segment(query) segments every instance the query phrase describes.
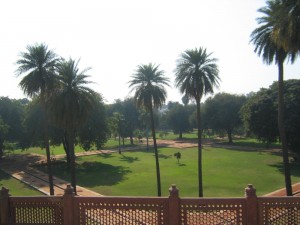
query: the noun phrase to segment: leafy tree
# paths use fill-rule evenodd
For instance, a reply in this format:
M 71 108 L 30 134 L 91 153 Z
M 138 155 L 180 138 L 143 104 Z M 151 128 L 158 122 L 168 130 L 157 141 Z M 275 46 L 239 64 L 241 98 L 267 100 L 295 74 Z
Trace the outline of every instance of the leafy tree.
M 43 127 L 44 129 L 44 141 L 46 150 L 49 181 L 50 195 L 54 195 L 53 178 L 50 157 L 50 152 L 48 132 L 48 119 L 46 115 L 47 111 L 47 101 L 55 86 L 56 79 L 55 78 L 55 67 L 58 61 L 58 57 L 52 50 L 48 50 L 47 45 L 43 44 L 36 44 L 27 46 L 26 52 L 20 52 L 20 59 L 15 63 L 19 66 L 16 71 L 17 76 L 24 75 L 19 85 L 26 95 L 30 97 L 38 96 L 43 111 L 44 117 Z
M 250 97 L 242 108 L 241 112 L 242 112 L 244 122 L 251 133 L 252 133 L 260 140 L 269 144 L 278 141 L 279 137 L 279 133 L 277 128 L 278 124 L 277 118 L 278 104 L 277 96 L 278 94 L 278 85 L 276 81 L 267 89 L 262 89 Z M 300 130 L 300 120 L 299 116 L 300 110 L 300 80 L 287 80 L 284 85 L 285 99 L 285 113 L 286 117 L 285 124 L 287 136 L 287 144 L 290 150 L 291 150 L 298 155 L 300 154 L 300 144 L 299 140 Z
M 25 99 L 18 100 L 7 98 L 9 97 L 0 97 L 0 116 L 2 119 L 3 124 L 8 127 L 3 130 L 1 131 L 8 130 L 6 131 L 4 136 L 2 132 L 2 138 L 0 142 L 0 160 L 3 155 L 4 146 L 4 142 L 11 142 L 16 143 L 20 146 L 19 147 L 23 148 L 24 138 L 23 138 L 25 134 L 24 133 L 23 123 L 24 117 L 24 110 L 28 101 Z
M 262 56 L 264 62 L 269 65 L 274 61 L 278 68 L 278 128 L 279 130 L 283 153 L 283 159 L 285 175 L 285 183 L 287 195 L 290 196 L 292 195 L 291 179 L 287 145 L 286 135 L 284 121 L 284 96 L 283 92 L 284 78 L 284 62 L 287 57 L 293 62 L 294 62 L 296 55 L 291 52 L 286 52 L 284 48 L 276 45 L 272 36 L 275 30 L 278 23 L 278 10 L 281 6 L 279 1 L 267 1 L 267 6 L 259 9 L 259 11 L 265 15 L 259 18 L 258 17 L 258 22 L 261 26 L 257 28 L 252 32 L 251 37 L 251 41 L 255 46 L 255 52 L 260 56 Z
M 122 112 L 124 116 L 124 122 L 122 125 L 122 133 L 123 133 L 125 137 L 130 137 L 131 144 L 133 144 L 133 136 L 134 130 L 138 128 L 139 122 L 138 117 L 139 119 L 139 112 L 138 108 L 137 108 L 133 98 L 128 98 L 124 100 L 122 104 L 123 108 Z
M 93 145 L 95 145 L 97 149 L 103 148 L 102 147 L 106 141 L 108 136 L 108 127 L 107 125 L 105 109 L 102 98 L 101 98 L 99 94 L 97 102 L 96 100 L 94 109 L 91 113 L 90 117 L 87 120 L 78 130 L 79 143 L 86 151 L 90 149 Z
M 86 79 L 89 77 L 86 73 L 90 68 L 86 68 L 80 72 L 78 66 L 79 61 L 76 61 L 70 58 L 69 60 L 63 60 L 58 64 L 57 68 L 59 85 L 55 91 L 51 99 L 50 106 L 53 121 L 66 132 L 66 137 L 70 153 L 71 163 L 71 184 L 74 189 L 75 194 L 76 192 L 76 188 L 75 153 L 74 149 L 76 132 L 79 127 L 84 124 L 95 107 L 97 98 L 93 97 L 98 95 L 85 85 L 89 83 Z
M 4 146 L 4 142 L 6 138 L 9 128 L 9 127 L 2 119 L 0 115 L 0 159 L 2 158 L 4 153 L 3 154 Z
M 278 134 L 277 111 L 276 97 L 277 91 L 275 93 L 269 89 L 262 89 L 256 93 L 252 94 L 252 96 L 248 98 L 246 102 L 241 109 L 241 114 L 243 122 L 247 132 L 255 135 L 257 139 L 265 143 L 269 146 L 271 142 L 272 143 L 277 141 L 279 133 Z
M 227 133 L 229 143 L 232 143 L 232 136 L 234 129 L 242 125 L 242 123 L 239 112 L 242 106 L 246 102 L 246 97 L 242 96 L 234 95 L 226 93 L 219 93 L 214 96 L 207 99 L 204 105 L 205 119 L 209 125 L 209 127 L 215 130 L 225 130 Z
M 192 128 L 189 123 L 189 119 L 190 113 L 188 110 L 188 108 L 178 103 L 166 112 L 166 118 L 168 126 L 171 127 L 171 128 L 175 134 L 179 134 L 179 139 L 182 139 L 183 132 L 188 132 L 192 131 Z
M 219 71 L 216 63 L 217 59 L 215 58 L 211 58 L 212 53 L 207 53 L 205 48 L 200 47 L 199 49 L 195 48 L 196 49 L 187 50 L 181 54 L 179 60 L 178 58 L 177 65 L 175 71 L 175 85 L 179 88 L 180 92 L 189 97 L 195 99 L 197 106 L 197 119 L 198 141 L 198 170 L 199 192 L 199 197 L 203 197 L 202 170 L 202 130 L 201 125 L 200 104 L 202 97 L 207 94 L 213 93 L 213 89 L 219 85 L 219 81 L 220 79 L 218 75 Z
M 162 196 L 161 195 L 160 168 L 159 167 L 158 153 L 156 140 L 154 120 L 153 112 L 153 108 L 157 108 L 161 107 L 166 100 L 166 94 L 165 85 L 169 86 L 169 79 L 164 76 L 164 71 L 158 69 L 160 67 L 155 65 L 151 63 L 147 65 L 138 65 L 136 72 L 132 76 L 132 80 L 128 83 L 130 83 L 129 87 L 131 87 L 133 92 L 135 89 L 134 99 L 138 107 L 144 108 L 150 113 L 151 123 L 151 127 L 153 140 L 155 153 L 156 168 L 157 178 L 157 188 L 158 196 Z
M 122 114 L 122 118 L 123 117 L 121 121 L 117 120 L 115 120 L 116 125 L 114 126 L 111 128 L 115 127 L 115 129 L 116 133 L 120 132 L 121 135 L 124 140 L 124 137 L 129 137 L 130 139 L 131 144 L 133 144 L 133 134 L 134 130 L 138 128 L 139 124 L 139 119 L 138 121 L 139 116 L 139 112 L 138 108 L 137 108 L 133 98 L 128 98 L 123 101 L 119 100 L 116 100 L 114 104 L 110 105 L 109 110 L 109 114 L 112 115 L 117 112 L 118 113 Z
M 43 129 L 44 118 L 45 114 L 44 114 L 40 103 L 38 99 L 37 98 L 33 98 L 33 100 L 29 102 L 26 108 L 25 114 L 24 117 L 24 127 L 26 136 L 25 139 L 29 141 L 28 142 L 27 147 L 31 146 L 42 147 L 40 148 L 45 148 Z M 50 124 L 48 124 L 48 137 L 50 140 L 49 136 Z

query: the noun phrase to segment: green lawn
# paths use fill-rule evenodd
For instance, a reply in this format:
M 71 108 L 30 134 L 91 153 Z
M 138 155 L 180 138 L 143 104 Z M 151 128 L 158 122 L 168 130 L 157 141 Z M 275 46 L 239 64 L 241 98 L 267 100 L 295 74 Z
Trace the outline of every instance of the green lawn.
M 267 152 L 244 151 L 232 150 L 224 148 L 210 148 L 206 147 L 203 151 L 203 173 L 204 195 L 207 197 L 239 197 L 244 196 L 244 189 L 249 182 L 256 187 L 258 196 L 271 192 L 284 186 L 283 169 L 280 156 Z M 78 184 L 86 187 L 105 195 L 116 196 L 156 196 L 156 183 L 155 162 L 153 152 L 137 151 L 132 152 L 126 152 L 120 155 L 116 153 L 107 155 L 88 156 L 77 158 L 77 176 Z M 162 189 L 163 196 L 168 196 L 168 189 L 171 184 L 175 183 L 180 190 L 180 196 L 189 197 L 197 196 L 197 148 L 190 148 L 182 150 L 167 148 L 159 149 L 160 158 Z M 69 181 L 69 170 L 66 164 L 57 164 L 54 169 L 54 173 L 58 176 Z M 292 182 L 300 182 L 300 164 L 292 164 Z M 179 151 L 181 152 L 182 158 L 179 164 L 173 154 Z
M 42 193 L 38 191 L 19 181 L 0 170 L 0 190 L 3 186 L 4 187 L 9 189 L 9 193 L 13 196 L 38 196 L 43 195 Z
M 46 155 L 45 150 L 45 148 L 35 147 L 31 147 L 31 148 L 23 150 L 21 149 L 17 149 L 10 152 L 5 153 L 7 154 L 26 154 L 30 153 L 37 154 Z M 65 152 L 62 145 L 59 146 L 50 146 L 50 154 L 53 156 L 58 155 L 65 154 Z M 105 145 L 102 149 L 118 149 L 118 144 L 119 144 L 117 139 L 109 139 Z M 85 150 L 78 145 L 76 146 L 75 147 L 75 151 L 78 152 L 84 152 Z M 131 146 L 130 143 L 131 142 L 127 139 L 125 139 L 124 144 L 125 148 L 127 146 Z M 93 147 L 89 150 L 97 150 L 96 147 Z M 121 148 L 123 145 L 122 140 L 121 142 Z

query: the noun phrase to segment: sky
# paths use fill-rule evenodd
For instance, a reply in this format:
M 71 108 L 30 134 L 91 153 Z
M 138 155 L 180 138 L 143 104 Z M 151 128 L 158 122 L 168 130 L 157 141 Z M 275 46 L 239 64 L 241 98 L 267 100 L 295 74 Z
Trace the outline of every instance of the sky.
M 152 63 L 156 64 L 169 77 L 171 86 L 167 90 L 167 101 L 176 101 L 181 102 L 182 95 L 174 85 L 176 61 L 184 50 L 202 47 L 211 52 L 213 57 L 218 59 L 219 75 L 221 79 L 220 86 L 214 93 L 225 92 L 233 94 L 245 94 L 270 85 L 277 79 L 277 65 L 265 65 L 260 57 L 254 51 L 254 47 L 250 42 L 250 34 L 257 26 L 256 18 L 262 16 L 257 10 L 265 5 L 265 0 L 151 0 L 57 0 L 46 1 L 42 0 L 10 0 L 0 2 L 0 95 L 18 99 L 26 97 L 18 85 L 23 76 L 16 77 L 15 72 L 17 68 L 16 62 L 19 58 L 19 53 L 26 51 L 26 46 L 38 43 L 44 43 L 57 54 L 65 58 L 80 59 L 79 66 L 80 71 L 91 66 L 89 81 L 94 82 L 89 87 L 102 94 L 106 103 L 113 103 L 117 98 L 122 100 L 133 95 L 128 86 L 130 80 L 138 65 Z M 300 79 L 300 62 L 299 58 L 292 66 L 289 62 L 285 67 L 285 79 Z

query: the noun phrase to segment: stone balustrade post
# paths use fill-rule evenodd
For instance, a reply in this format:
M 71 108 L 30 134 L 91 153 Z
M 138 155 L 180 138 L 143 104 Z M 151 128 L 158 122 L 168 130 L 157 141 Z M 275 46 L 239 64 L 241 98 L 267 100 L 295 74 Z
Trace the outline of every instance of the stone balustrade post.
M 9 224 L 10 219 L 9 206 L 9 190 L 3 187 L 2 188 L 0 192 L 0 224 Z
M 64 192 L 63 199 L 63 209 L 64 221 L 64 225 L 74 225 L 78 222 L 74 220 L 74 206 L 73 201 L 74 203 L 74 197 L 75 195 L 74 190 L 71 185 L 67 185 L 67 187 Z
M 169 199 L 169 224 L 175 225 L 179 225 L 180 223 L 180 204 L 179 191 L 176 186 L 177 185 L 173 184 L 172 185 L 169 189 L 169 194 L 170 192 Z
M 258 220 L 258 207 L 256 191 L 252 184 L 248 184 L 248 185 L 245 189 L 246 204 L 247 210 L 247 225 L 257 225 L 259 221 Z

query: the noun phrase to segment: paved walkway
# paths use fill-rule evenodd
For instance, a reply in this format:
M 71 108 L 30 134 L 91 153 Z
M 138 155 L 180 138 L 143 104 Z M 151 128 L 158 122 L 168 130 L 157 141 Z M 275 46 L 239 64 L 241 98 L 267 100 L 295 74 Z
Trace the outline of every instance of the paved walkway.
M 273 192 L 269 193 L 263 196 L 270 197 L 275 197 L 286 196 L 286 189 L 284 188 L 277 190 Z M 293 196 L 300 196 L 300 183 L 297 183 L 293 185 L 292 184 Z

